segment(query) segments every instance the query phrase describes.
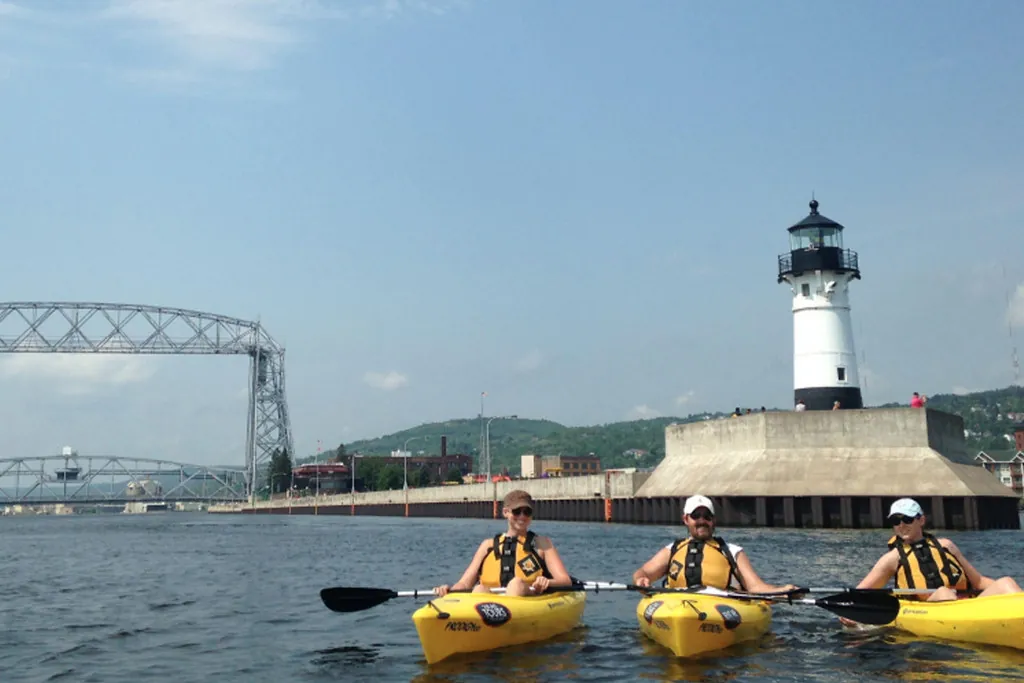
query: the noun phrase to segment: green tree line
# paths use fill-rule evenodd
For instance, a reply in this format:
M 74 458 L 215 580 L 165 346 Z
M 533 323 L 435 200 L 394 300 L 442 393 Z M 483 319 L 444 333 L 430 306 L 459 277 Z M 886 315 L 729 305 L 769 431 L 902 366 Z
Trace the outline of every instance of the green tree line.
M 579 427 L 569 427 L 550 420 L 520 419 L 496 419 L 490 423 L 490 446 L 494 472 L 519 473 L 522 454 L 580 456 L 592 453 L 600 459 L 603 468 L 656 466 L 664 455 L 664 429 L 670 423 L 684 423 L 726 417 L 729 412 L 705 413 L 677 417 L 664 417 Z M 968 434 L 966 441 L 971 456 L 979 450 L 1007 450 L 1013 447 L 1007 437 L 1013 434 L 1015 422 L 1008 414 L 1024 414 L 1024 387 L 1012 386 L 1007 388 L 964 394 L 937 394 L 928 396 L 927 407 L 962 416 Z M 377 438 L 353 441 L 321 456 L 321 461 L 328 457 L 354 452 L 364 455 L 388 455 L 408 443 L 408 449 L 416 454 L 440 455 L 440 436 L 447 436 L 447 452 L 467 454 L 474 458 L 474 471 L 482 471 L 481 452 L 481 420 L 477 417 L 424 424 Z M 388 482 L 395 481 L 394 469 L 385 474 L 371 471 L 373 477 L 386 477 Z M 877 407 L 907 406 L 908 402 L 892 402 Z M 646 452 L 638 458 L 626 452 L 631 450 Z M 314 458 L 310 455 L 301 462 L 311 462 Z M 401 486 L 400 471 L 397 484 Z

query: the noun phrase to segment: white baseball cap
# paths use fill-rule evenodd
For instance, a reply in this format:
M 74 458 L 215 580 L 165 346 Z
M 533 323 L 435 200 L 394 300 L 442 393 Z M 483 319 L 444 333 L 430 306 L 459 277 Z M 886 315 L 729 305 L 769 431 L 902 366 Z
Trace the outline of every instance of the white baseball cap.
M 888 516 L 899 514 L 910 517 L 914 517 L 924 514 L 921 506 L 914 500 L 910 498 L 901 498 L 893 503 L 890 509 Z
M 693 513 L 697 509 L 701 507 L 706 507 L 714 516 L 715 512 L 713 503 L 710 499 L 702 495 L 694 495 L 687 499 L 684 505 L 684 514 L 689 515 Z

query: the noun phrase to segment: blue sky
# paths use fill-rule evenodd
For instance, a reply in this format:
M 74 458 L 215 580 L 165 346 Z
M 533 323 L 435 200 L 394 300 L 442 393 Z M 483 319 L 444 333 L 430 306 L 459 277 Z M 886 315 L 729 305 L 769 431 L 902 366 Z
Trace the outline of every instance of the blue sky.
M 574 425 L 760 405 L 788 407 L 792 400 L 792 319 L 789 289 L 776 283 L 776 256 L 789 248 L 785 228 L 804 217 L 813 190 L 825 215 L 846 225 L 846 246 L 859 251 L 863 280 L 852 284 L 854 332 L 868 403 L 908 399 L 912 391 L 933 393 L 1001 387 L 1013 383 L 1010 324 L 1018 346 L 1024 336 L 1024 128 L 1024 45 L 1017 39 L 1024 6 L 1013 2 L 932 2 L 927 12 L 908 2 L 586 2 L 226 0 L 0 1 L 0 228 L 4 237 L 3 300 L 103 301 L 174 306 L 260 320 L 287 349 L 288 394 L 298 454 L 435 420 L 474 416 L 486 390 L 485 413 L 543 417 Z M 133 454 L 203 463 L 242 463 L 246 370 L 243 358 L 12 356 L 0 357 L 3 456 L 48 454 L 72 444 L 83 453 Z

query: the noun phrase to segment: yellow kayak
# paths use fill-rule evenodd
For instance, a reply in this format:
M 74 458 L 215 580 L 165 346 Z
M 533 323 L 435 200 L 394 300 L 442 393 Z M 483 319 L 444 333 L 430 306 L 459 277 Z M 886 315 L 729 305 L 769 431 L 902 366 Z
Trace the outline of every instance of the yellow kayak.
M 738 643 L 757 639 L 770 629 L 772 613 L 768 601 L 739 600 L 704 594 L 670 592 L 652 594 L 640 600 L 636 612 L 641 632 L 651 639 L 669 649 L 678 657 L 690 657 L 698 654 L 722 649 Z
M 1011 594 L 961 599 L 953 601 L 931 602 L 912 600 L 900 600 L 901 610 L 892 625 L 897 628 L 919 636 L 932 637 L 981 644 L 1005 646 L 1024 650 L 1024 593 Z
M 433 599 L 415 611 L 412 616 L 427 662 L 434 663 L 456 654 L 484 651 L 547 639 L 566 632 L 576 627 L 580 623 L 586 600 L 586 594 L 583 590 L 551 592 L 537 596 L 511 597 L 502 594 L 456 593 Z

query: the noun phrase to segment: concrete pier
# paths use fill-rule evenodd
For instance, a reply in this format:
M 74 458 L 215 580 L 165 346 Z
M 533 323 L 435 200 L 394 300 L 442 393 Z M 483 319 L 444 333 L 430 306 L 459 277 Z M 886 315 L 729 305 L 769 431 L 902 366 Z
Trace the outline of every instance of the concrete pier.
M 980 529 L 989 528 L 1020 528 L 1017 495 L 969 458 L 961 417 L 930 409 L 893 408 L 883 409 L 760 413 L 727 419 L 666 427 L 666 456 L 636 495 L 640 498 L 659 498 L 704 493 L 721 505 L 720 523 L 732 525 L 851 528 L 882 527 L 890 502 L 905 495 L 919 500 L 934 528 Z
M 932 409 L 893 409 L 762 413 L 723 420 L 669 426 L 666 430 L 666 456 L 653 473 L 611 472 L 595 475 L 361 493 L 210 507 L 210 512 L 500 518 L 500 500 L 515 487 L 529 491 L 536 501 L 536 519 L 647 524 L 677 524 L 685 497 L 699 492 L 715 500 L 720 526 L 835 528 L 885 528 L 885 514 L 896 497 L 916 497 L 929 517 L 929 526 L 938 529 L 1020 529 L 1017 495 L 968 458 L 960 417 Z

